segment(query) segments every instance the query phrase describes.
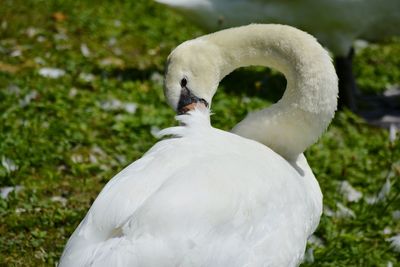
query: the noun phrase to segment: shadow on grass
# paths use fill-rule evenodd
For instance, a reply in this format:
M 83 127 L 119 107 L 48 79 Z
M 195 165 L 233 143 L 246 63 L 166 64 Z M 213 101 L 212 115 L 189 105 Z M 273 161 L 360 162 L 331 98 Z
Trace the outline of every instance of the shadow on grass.
M 274 72 L 269 69 L 265 68 L 253 67 L 248 68 L 241 68 L 236 70 L 227 76 L 222 80 L 221 85 L 227 93 L 232 95 L 239 96 L 259 97 L 273 103 L 278 101 L 282 96 L 285 90 L 286 86 L 286 80 L 284 76 L 280 73 Z

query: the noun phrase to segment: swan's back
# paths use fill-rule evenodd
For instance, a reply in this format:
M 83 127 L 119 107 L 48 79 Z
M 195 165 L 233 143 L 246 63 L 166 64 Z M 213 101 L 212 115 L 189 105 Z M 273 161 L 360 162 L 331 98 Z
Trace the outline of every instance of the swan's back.
M 321 214 L 322 196 L 318 185 L 303 155 L 293 166 L 269 148 L 254 141 L 212 128 L 209 124 L 208 112 L 195 110 L 192 114 L 179 117 L 187 125 L 168 129 L 165 133 L 180 136 L 159 142 L 141 159 L 130 165 L 111 180 L 96 199 L 87 215 L 70 239 L 60 262 L 60 266 L 229 266 L 295 266 L 299 264 L 305 249 L 307 237 L 315 230 Z

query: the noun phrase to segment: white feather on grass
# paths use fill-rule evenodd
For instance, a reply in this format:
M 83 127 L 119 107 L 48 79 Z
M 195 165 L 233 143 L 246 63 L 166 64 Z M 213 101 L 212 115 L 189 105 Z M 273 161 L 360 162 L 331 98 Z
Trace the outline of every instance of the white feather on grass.
M 391 246 L 396 252 L 400 252 L 400 234 L 398 234 L 388 239 L 389 242 L 391 242 Z
M 359 191 L 354 188 L 347 180 L 341 182 L 339 192 L 350 202 L 357 202 L 362 198 L 363 194 Z

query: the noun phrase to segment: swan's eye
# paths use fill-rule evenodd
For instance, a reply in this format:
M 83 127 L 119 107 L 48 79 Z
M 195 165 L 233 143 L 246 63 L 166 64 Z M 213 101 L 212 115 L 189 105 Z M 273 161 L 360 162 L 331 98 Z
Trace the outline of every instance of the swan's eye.
M 186 87 L 187 83 L 187 79 L 185 78 L 183 78 L 180 83 L 181 87 Z

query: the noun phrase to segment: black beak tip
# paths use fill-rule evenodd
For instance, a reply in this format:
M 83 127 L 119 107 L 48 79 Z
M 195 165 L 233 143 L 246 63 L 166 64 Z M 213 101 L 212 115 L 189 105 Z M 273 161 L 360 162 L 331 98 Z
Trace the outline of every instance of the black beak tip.
M 178 115 L 181 115 L 186 113 L 192 109 L 194 108 L 193 103 L 201 103 L 206 107 L 208 108 L 209 104 L 208 103 L 205 99 L 201 98 L 200 98 L 195 95 L 186 87 L 186 83 L 181 86 L 183 87 L 180 96 L 177 107 L 177 111 Z
M 191 99 L 191 101 L 186 101 L 183 103 L 180 102 L 178 105 L 177 112 L 178 115 L 182 115 L 187 113 L 188 112 L 193 109 L 194 105 L 192 104 L 196 103 L 200 103 L 203 104 L 207 109 L 209 105 L 207 101 L 201 98 L 197 98 L 195 99 Z

